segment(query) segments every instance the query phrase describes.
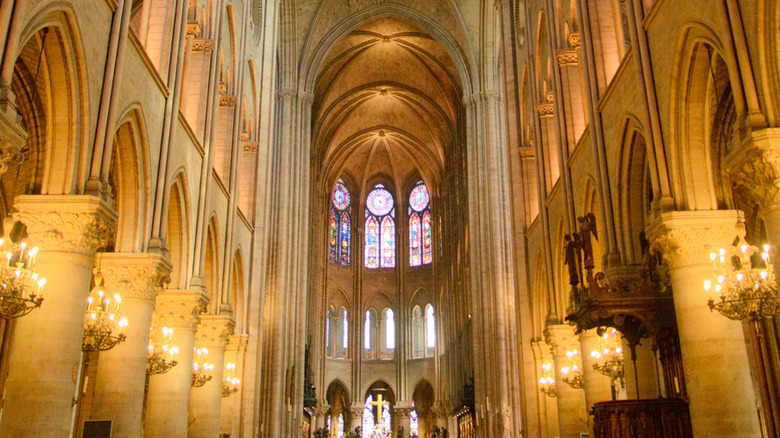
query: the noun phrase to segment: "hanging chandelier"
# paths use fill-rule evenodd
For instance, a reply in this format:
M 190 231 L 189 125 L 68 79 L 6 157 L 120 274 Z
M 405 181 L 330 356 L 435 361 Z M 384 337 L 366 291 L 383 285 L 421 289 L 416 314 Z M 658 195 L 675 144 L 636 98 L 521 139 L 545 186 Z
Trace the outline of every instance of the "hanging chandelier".
M 565 352 L 568 359 L 568 364 L 561 368 L 562 381 L 575 389 L 582 389 L 584 381 L 583 373 L 580 364 L 579 351 L 576 349 Z
M 195 360 L 193 363 L 192 387 L 201 387 L 211 380 L 212 380 L 212 374 L 214 369 L 214 365 L 207 362 L 208 358 L 208 350 L 204 347 L 199 349 L 195 349 Z
M 624 375 L 623 358 L 622 348 L 620 342 L 620 338 L 616 329 L 612 329 L 608 332 L 605 331 L 599 338 L 598 345 L 599 348 L 592 351 L 591 356 L 594 361 L 592 365 L 593 369 L 602 374 L 609 377 L 613 382 L 618 381 L 622 384 Z
M 549 397 L 557 397 L 556 382 L 552 375 L 552 370 L 553 364 L 549 362 L 541 365 L 542 371 L 542 376 L 539 381 L 540 392 L 544 394 Z
M 235 376 L 236 370 L 236 365 L 233 363 L 227 363 L 225 373 L 226 377 L 222 384 L 222 397 L 228 397 L 238 391 L 240 383 L 240 380 Z
M 0 317 L 8 320 L 26 315 L 41 305 L 43 298 L 41 291 L 46 282 L 45 278 L 39 276 L 35 269 L 35 259 L 38 252 L 37 246 L 27 250 L 26 242 L 14 243 L 10 238 L 0 239 L 0 252 L 4 255 L 0 265 L 0 280 L 3 284 L 0 288 Z
M 171 345 L 173 330 L 167 327 L 162 327 L 161 331 L 163 339 L 162 345 L 156 345 L 151 341 L 152 337 L 150 335 L 150 343 L 148 347 L 147 370 L 147 375 L 156 375 L 165 373 L 178 364 L 175 358 L 179 351 L 177 347 Z
M 122 332 L 128 325 L 127 318 L 119 317 L 118 312 L 121 299 L 118 294 L 113 294 L 113 299 L 103 292 L 103 277 L 99 270 L 94 276 L 95 286 L 91 291 L 87 300 L 88 304 L 85 316 L 84 331 L 82 347 L 83 352 L 96 351 L 106 351 L 112 349 L 118 344 L 126 340 L 126 335 Z
M 709 308 L 716 310 L 726 317 L 733 320 L 757 320 L 774 317 L 780 315 L 780 300 L 774 271 L 769 254 L 770 246 L 765 244 L 759 258 L 759 247 L 748 244 L 740 234 L 731 246 L 710 254 L 714 271 L 713 280 L 705 280 L 704 285 L 704 290 L 709 293 L 713 289 L 716 295 L 708 300 Z

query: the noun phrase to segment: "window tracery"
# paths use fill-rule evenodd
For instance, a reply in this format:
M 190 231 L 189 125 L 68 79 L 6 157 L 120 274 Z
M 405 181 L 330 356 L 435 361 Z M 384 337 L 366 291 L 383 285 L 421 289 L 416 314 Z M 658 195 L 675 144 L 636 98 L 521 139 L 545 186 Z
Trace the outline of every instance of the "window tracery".
M 414 267 L 432 263 L 432 229 L 430 207 L 430 196 L 427 187 L 423 181 L 419 181 L 412 190 L 409 196 L 409 248 L 410 266 Z
M 343 266 L 349 266 L 350 262 L 350 255 L 351 239 L 350 235 L 351 225 L 351 219 L 349 214 L 349 210 L 351 202 L 351 195 L 341 179 L 336 182 L 331 198 L 331 204 L 329 224 L 329 262 L 332 264 L 339 264 Z
M 384 188 L 383 184 L 377 184 L 373 190 L 369 193 L 366 199 L 365 224 L 365 257 L 364 264 L 366 268 L 375 269 L 380 267 L 385 268 L 395 268 L 396 248 L 395 224 L 394 222 L 395 212 L 392 194 Z

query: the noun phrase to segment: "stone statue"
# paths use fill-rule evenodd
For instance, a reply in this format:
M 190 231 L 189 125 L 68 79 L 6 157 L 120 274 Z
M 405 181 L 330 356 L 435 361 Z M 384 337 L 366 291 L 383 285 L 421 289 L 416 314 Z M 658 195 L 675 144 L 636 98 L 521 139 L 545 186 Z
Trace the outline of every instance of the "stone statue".
M 582 250 L 584 254 L 585 269 L 592 269 L 594 266 L 594 262 L 592 244 L 592 238 L 598 239 L 595 215 L 591 212 L 585 216 L 578 217 L 578 221 L 580 226 L 580 234 L 582 245 Z
M 404 438 L 404 430 L 403 426 L 399 426 L 397 432 L 397 438 Z
M 565 263 L 568 267 L 569 275 L 569 284 L 574 287 L 579 283 L 579 279 L 577 258 L 577 242 L 573 240 L 571 235 L 567 234 L 564 236 L 565 242 Z

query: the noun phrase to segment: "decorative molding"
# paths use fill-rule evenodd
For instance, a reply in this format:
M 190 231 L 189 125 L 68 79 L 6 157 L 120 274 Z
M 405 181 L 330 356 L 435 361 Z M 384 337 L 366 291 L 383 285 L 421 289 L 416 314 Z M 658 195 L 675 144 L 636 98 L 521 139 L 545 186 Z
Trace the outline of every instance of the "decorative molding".
M 135 298 L 149 301 L 153 301 L 161 291 L 164 284 L 169 282 L 172 265 L 169 261 L 158 254 L 150 253 L 97 253 L 95 262 L 96 268 L 102 272 L 105 286 L 110 293 L 117 293 L 123 298 Z
M 410 413 L 413 409 L 409 407 L 397 407 L 393 409 L 394 415 L 400 420 L 407 419 L 410 417 Z
M 117 213 L 112 209 L 107 201 L 92 195 L 21 195 L 16 197 L 14 206 L 17 211 L 13 214 L 14 219 L 25 224 L 28 236 L 28 243 L 39 247 L 41 252 L 54 251 L 77 253 L 92 257 L 97 249 L 105 246 L 109 236 L 114 232 L 117 220 Z
M 18 113 L 15 104 L 15 97 L 9 86 L 2 86 L 0 89 L 0 175 L 8 171 L 9 163 L 21 163 L 24 158 L 22 150 L 27 141 L 28 134 L 21 124 L 21 117 Z
M 570 33 L 570 34 L 567 39 L 570 46 L 574 48 L 576 48 L 580 47 L 581 43 L 580 34 L 578 33 Z
M 522 146 L 518 148 L 521 160 L 531 160 L 535 158 L 535 151 L 533 146 L 529 145 L 530 146 Z
M 166 290 L 156 296 L 155 307 L 154 322 L 156 326 L 181 327 L 190 328 L 194 329 L 199 325 L 201 313 L 205 312 L 208 302 L 208 298 L 200 292 L 188 290 Z
M 248 153 L 252 153 L 257 152 L 259 144 L 257 141 L 242 141 L 242 144 L 243 152 Z
M 249 335 L 247 334 L 234 334 L 229 335 L 226 349 L 229 351 L 233 351 L 239 353 L 245 353 L 248 345 Z
M 322 402 L 325 400 L 320 400 L 317 405 L 313 409 L 315 417 L 326 417 L 330 412 L 330 406 Z
M 226 348 L 229 336 L 233 334 L 235 323 L 232 317 L 221 315 L 202 315 L 200 318 L 200 323 L 197 328 L 196 342 L 196 346 L 204 346 L 210 349 L 215 348 Z
M 549 325 L 545 331 L 545 342 L 549 345 L 553 355 L 556 356 L 560 356 L 565 355 L 567 350 L 577 346 L 579 341 L 572 326 L 565 324 L 557 324 L 553 325 Z
M 195 39 L 193 42 L 192 49 L 193 53 L 202 53 L 209 54 L 213 51 L 214 47 L 214 40 L 210 39 Z
M 541 117 L 545 117 L 552 116 L 554 111 L 554 108 L 553 103 L 549 102 L 545 102 L 547 103 L 541 103 L 537 105 L 537 112 L 540 118 Z
M 730 153 L 724 160 L 725 165 L 731 176 L 732 188 L 742 192 L 763 209 L 780 204 L 780 129 L 770 129 L 751 131 L 745 142 Z
M 492 101 L 497 102 L 501 102 L 503 97 L 501 93 L 497 91 L 484 91 L 482 92 L 477 92 L 463 98 L 463 103 L 467 105 L 470 104 L 475 104 L 479 102 L 487 102 Z
M 197 37 L 200 33 L 202 29 L 201 30 L 200 24 L 196 21 L 191 21 L 187 23 L 186 31 L 186 35 L 189 36 Z
M 237 97 L 234 95 L 226 95 L 220 94 L 219 99 L 219 106 L 222 107 L 228 107 L 232 108 L 236 106 L 237 102 Z
M 558 50 L 556 56 L 560 67 L 571 65 L 577 65 L 579 61 L 578 49 L 569 48 L 571 49 L 564 49 Z
M 656 222 L 649 227 L 648 237 L 651 244 L 651 251 L 660 252 L 670 269 L 696 265 L 711 264 L 709 254 L 716 249 L 730 244 L 737 235 L 745 232 L 737 229 L 736 225 L 738 220 L 742 220 L 742 212 L 735 210 L 716 210 L 714 211 L 688 211 L 663 213 Z

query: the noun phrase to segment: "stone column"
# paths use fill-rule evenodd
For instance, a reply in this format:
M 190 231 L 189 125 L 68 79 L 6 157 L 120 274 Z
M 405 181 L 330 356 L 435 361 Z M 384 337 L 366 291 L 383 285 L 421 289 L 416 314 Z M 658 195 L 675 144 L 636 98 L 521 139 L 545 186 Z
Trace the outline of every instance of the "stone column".
M 222 383 L 223 379 L 225 350 L 227 345 L 228 337 L 233 332 L 234 324 L 232 317 L 221 315 L 203 315 L 197 330 L 195 348 L 208 348 L 208 362 L 214 365 L 212 379 L 199 388 L 192 388 L 189 406 L 190 418 L 190 425 L 188 433 L 189 438 L 211 438 L 219 435 L 222 394 Z
M 435 424 L 440 428 L 446 428 L 448 423 L 447 418 L 448 420 L 448 410 L 444 404 L 440 402 L 435 402 L 432 408 L 435 418 Z
M 661 251 L 668 266 L 672 285 L 680 343 L 690 407 L 691 420 L 694 436 L 711 437 L 735 437 L 760 436 L 754 394 L 742 325 L 709 309 L 706 302 L 707 296 L 703 288 L 704 281 L 713 277 L 713 266 L 709 256 L 713 250 L 730 245 L 737 234 L 736 224 L 742 213 L 732 210 L 719 211 L 692 211 L 663 213 L 651 227 L 649 235 L 654 247 Z
M 195 329 L 199 322 L 200 315 L 205 309 L 209 299 L 201 292 L 192 290 L 167 290 L 157 296 L 154 323 L 156 327 L 166 326 L 174 330 L 171 345 L 177 347 L 180 352 L 176 359 L 178 364 L 165 374 L 150 376 L 147 394 L 146 413 L 144 438 L 187 437 L 188 423 L 188 412 L 192 379 L 193 350 L 195 342 Z
M 142 436 L 142 420 L 148 344 L 155 298 L 171 271 L 171 264 L 158 254 L 131 253 L 100 253 L 97 263 L 103 275 L 105 288 L 109 295 L 118 293 L 122 299 L 120 314 L 128 319 L 129 324 L 125 331 L 127 338 L 125 342 L 108 351 L 100 352 L 95 385 L 94 397 L 90 418 L 112 420 L 112 437 L 117 438 L 123 437 L 132 438 Z
M 643 339 L 641 343 L 635 347 L 636 355 L 636 370 L 631 357 L 631 350 L 627 340 L 623 337 L 622 344 L 624 359 L 624 367 L 626 391 L 628 399 L 647 399 L 659 397 L 661 396 L 659 385 L 660 379 L 655 357 L 652 350 L 650 339 Z
M 393 413 L 396 419 L 397 428 L 403 428 L 403 438 L 408 438 L 410 433 L 410 413 L 412 410 L 412 408 L 408 402 L 399 402 L 397 406 L 393 408 Z M 398 435 L 400 437 L 402 436 Z
M 239 430 L 240 422 L 244 383 L 244 363 L 249 335 L 245 334 L 234 334 L 229 336 L 225 354 L 225 364 L 233 362 L 236 366 L 235 375 L 241 382 L 236 393 L 222 399 L 221 408 L 220 433 L 232 436 L 240 436 Z
M 588 427 L 592 436 L 595 436 L 593 429 L 593 423 L 589 413 L 594 403 L 602 401 L 612 401 L 611 379 L 607 376 L 596 371 L 593 367 L 594 360 L 590 355 L 593 350 L 599 349 L 598 343 L 599 339 L 595 329 L 584 331 L 580 334 L 580 349 L 581 353 L 585 395 L 586 403 L 586 411 L 588 414 Z
M 330 411 L 330 407 L 325 400 L 319 400 L 317 405 L 314 409 L 315 422 L 314 423 L 314 431 L 319 430 L 326 427 L 327 416 L 328 416 Z
M 363 406 L 352 406 L 344 411 L 346 416 L 348 413 L 349 417 L 349 431 L 354 431 L 355 427 L 362 426 L 362 419 L 364 408 Z M 348 419 L 345 417 L 345 421 Z
M 540 391 L 537 383 L 536 398 L 540 406 L 540 412 L 542 432 L 546 432 L 546 436 L 559 436 L 559 424 L 557 406 L 557 397 L 551 397 L 544 394 Z M 536 383 L 543 377 L 542 365 L 550 363 L 554 366 L 554 362 L 550 346 L 545 341 L 532 341 L 532 351 L 534 356 Z M 555 385 L 557 392 L 557 387 L 565 383 L 556 381 Z M 554 370 L 551 376 L 555 375 Z
M 579 347 L 578 341 L 571 326 L 561 324 L 548 326 L 547 331 L 547 342 L 552 348 L 557 393 L 558 417 L 560 433 L 560 438 L 579 438 L 580 434 L 587 431 L 587 416 L 585 394 L 581 389 L 574 389 L 562 380 L 561 368 L 568 364 L 567 351 Z
M 48 280 L 43 290 L 44 303 L 28 315 L 17 319 L 6 387 L 5 402 L 0 423 L 0 437 L 57 437 L 70 436 L 74 398 L 81 361 L 81 350 L 86 302 L 90 288 L 93 259 L 96 248 L 103 245 L 116 221 L 116 213 L 100 198 L 87 195 L 24 195 L 16 197 L 14 218 L 26 225 L 28 235 L 27 244 L 39 248 L 36 263 L 37 272 Z

